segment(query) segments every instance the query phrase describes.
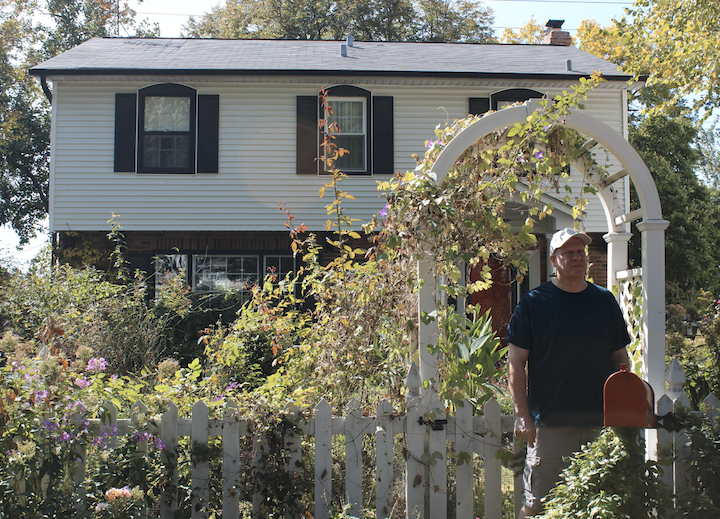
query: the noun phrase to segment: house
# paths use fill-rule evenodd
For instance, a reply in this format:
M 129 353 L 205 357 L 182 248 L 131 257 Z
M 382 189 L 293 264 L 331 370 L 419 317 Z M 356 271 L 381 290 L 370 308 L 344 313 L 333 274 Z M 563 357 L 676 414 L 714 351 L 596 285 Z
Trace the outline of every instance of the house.
M 318 90 L 326 87 L 343 131 L 342 145 L 352 151 L 339 166 L 351 177 L 342 184 L 357 200 L 346 208 L 352 217 L 367 220 L 385 206 L 376 189 L 376 181 L 416 168 L 412 154 L 423 154 L 424 144 L 438 124 L 543 95 L 553 97 L 596 70 L 607 79 L 587 98 L 586 112 L 624 135 L 626 131 L 628 76 L 618 72 L 616 66 L 569 45 L 568 34 L 555 27 L 543 45 L 413 43 L 309 41 L 95 38 L 30 69 L 52 99 L 52 142 L 49 225 L 61 255 L 84 243 L 107 250 L 108 221 L 114 213 L 123 229 L 132 266 L 149 271 L 186 267 L 191 285 L 199 291 L 241 287 L 258 279 L 271 266 L 282 274 L 294 268 L 281 202 L 312 231 L 325 230 L 327 199 L 318 198 L 319 187 L 327 180 L 318 157 Z M 525 284 L 499 285 L 497 293 L 486 295 L 496 307 L 511 306 L 521 292 L 548 279 L 547 238 L 554 230 L 572 224 L 570 209 L 557 200 L 555 213 L 537 228 L 539 243 Z M 607 223 L 599 200 L 592 199 L 584 219 L 585 229 L 593 236 L 591 276 L 603 284 Z M 618 190 L 618 203 L 628 206 L 627 185 Z M 597 156 L 612 171 L 612 157 Z

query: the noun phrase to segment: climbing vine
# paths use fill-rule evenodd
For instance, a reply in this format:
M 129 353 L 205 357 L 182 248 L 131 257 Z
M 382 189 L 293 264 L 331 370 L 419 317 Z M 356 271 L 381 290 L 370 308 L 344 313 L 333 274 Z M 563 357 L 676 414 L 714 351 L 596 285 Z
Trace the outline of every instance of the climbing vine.
M 582 159 L 585 168 L 604 176 L 604 170 L 583 146 L 586 139 L 576 131 L 565 126 L 564 119 L 572 108 L 580 108 L 588 93 L 602 80 L 599 75 L 582 78 L 571 94 L 566 92 L 553 99 L 540 101 L 540 109 L 528 117 L 526 121 L 487 135 L 469 147 L 456 161 L 442 182 L 438 182 L 438 172 L 433 170 L 436 161 L 449 142 L 481 118 L 475 115 L 435 129 L 435 139 L 427 141 L 425 154 L 414 170 L 387 182 L 379 182 L 379 190 L 386 192 L 389 200 L 384 233 L 388 246 L 400 248 L 417 256 L 428 255 L 436 262 L 438 274 L 448 278 L 447 293 L 459 297 L 488 288 L 492 283 L 490 267 L 486 263 L 492 256 L 501 259 L 504 265 L 516 267 L 520 276 L 527 272 L 529 259 L 525 252 L 536 245 L 534 226 L 553 212 L 553 204 L 544 202 L 543 195 L 550 192 L 572 206 L 573 217 L 579 218 L 588 203 L 587 195 L 596 192 L 587 175 L 577 187 L 570 184 L 569 165 Z M 457 283 L 461 276 L 457 259 L 462 259 L 473 268 L 481 263 L 481 279 L 466 287 Z M 512 202 L 526 219 L 520 229 L 513 229 L 507 218 L 508 202 Z

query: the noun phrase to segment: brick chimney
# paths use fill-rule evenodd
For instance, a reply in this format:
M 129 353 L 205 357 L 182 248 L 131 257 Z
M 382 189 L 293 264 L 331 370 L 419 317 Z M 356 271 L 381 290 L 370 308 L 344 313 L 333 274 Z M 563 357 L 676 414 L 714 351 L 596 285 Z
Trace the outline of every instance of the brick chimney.
M 564 20 L 550 20 L 546 23 L 545 34 L 542 44 L 551 45 L 572 46 L 572 38 L 569 32 L 561 30 Z

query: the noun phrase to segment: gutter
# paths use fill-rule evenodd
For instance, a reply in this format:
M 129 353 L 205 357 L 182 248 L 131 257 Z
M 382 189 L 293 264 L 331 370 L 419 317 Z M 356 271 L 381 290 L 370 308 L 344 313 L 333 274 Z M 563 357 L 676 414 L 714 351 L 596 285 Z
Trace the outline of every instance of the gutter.
M 46 97 L 51 105 L 52 105 L 52 92 L 49 87 L 47 81 L 47 75 L 46 73 L 42 73 L 41 75 L 40 73 L 40 81 L 42 89 Z
M 47 75 L 58 76 L 197 76 L 328 76 L 365 77 L 398 77 L 464 79 L 515 79 L 558 80 L 571 81 L 590 77 L 591 73 L 576 72 L 571 74 L 545 73 L 467 72 L 384 71 L 328 70 L 297 70 L 237 69 L 133 69 L 121 68 L 113 69 L 71 68 L 45 69 L 35 68 L 30 70 L 30 74 L 42 78 Z M 607 81 L 622 81 L 626 82 L 633 77 L 625 75 L 602 75 Z

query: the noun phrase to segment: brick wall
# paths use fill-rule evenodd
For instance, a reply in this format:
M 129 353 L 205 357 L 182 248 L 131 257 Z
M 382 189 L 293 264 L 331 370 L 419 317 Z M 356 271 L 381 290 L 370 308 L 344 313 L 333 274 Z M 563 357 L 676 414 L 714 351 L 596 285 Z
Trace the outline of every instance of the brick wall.
M 593 240 L 589 247 L 589 261 L 590 263 L 589 276 L 596 285 L 606 287 L 607 283 L 607 245 L 603 237 L 603 233 L 588 233 Z

